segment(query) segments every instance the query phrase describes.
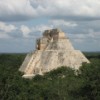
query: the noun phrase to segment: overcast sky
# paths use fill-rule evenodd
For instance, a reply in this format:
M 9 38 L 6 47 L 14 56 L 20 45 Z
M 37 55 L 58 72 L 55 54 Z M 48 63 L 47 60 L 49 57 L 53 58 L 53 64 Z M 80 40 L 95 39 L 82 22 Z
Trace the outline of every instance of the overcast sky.
M 79 49 L 83 51 L 100 51 L 100 0 L 0 0 L 0 52 L 29 52 L 35 49 L 35 42 L 36 38 L 40 37 L 43 31 L 47 29 L 57 28 L 61 28 L 66 34 L 66 36 L 70 38 L 70 40 L 75 48 L 75 49 Z

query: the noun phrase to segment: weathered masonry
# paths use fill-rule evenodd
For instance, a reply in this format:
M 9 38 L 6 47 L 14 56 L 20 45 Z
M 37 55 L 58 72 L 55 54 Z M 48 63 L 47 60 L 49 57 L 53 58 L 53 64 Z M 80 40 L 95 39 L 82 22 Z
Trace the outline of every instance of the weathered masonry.
M 74 69 L 79 69 L 79 68 L 82 64 L 84 62 L 89 63 L 88 59 L 83 55 L 81 51 L 77 50 L 74 49 L 71 43 L 67 37 L 66 38 L 65 33 L 58 29 L 54 29 L 50 30 L 46 30 L 43 34 L 43 37 L 38 39 L 37 38 L 36 45 L 36 50 L 31 53 L 27 54 L 27 55 L 24 61 L 19 70 L 24 73 L 23 77 L 28 78 L 29 78 L 36 75 L 37 74 L 43 75 L 44 73 L 52 70 L 62 66 L 70 67 Z

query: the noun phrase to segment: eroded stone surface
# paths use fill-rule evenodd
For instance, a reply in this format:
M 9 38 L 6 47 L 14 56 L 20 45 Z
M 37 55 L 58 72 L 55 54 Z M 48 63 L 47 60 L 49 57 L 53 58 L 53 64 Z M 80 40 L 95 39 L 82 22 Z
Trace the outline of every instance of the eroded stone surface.
M 31 53 L 27 54 L 27 55 L 22 65 L 19 70 L 23 72 L 24 72 L 24 76 L 22 77 L 29 76 L 27 77 L 35 76 L 37 74 L 43 75 L 44 73 L 57 68 L 63 66 L 70 67 L 75 69 L 79 69 L 79 67 L 83 64 L 81 63 L 85 62 L 89 63 L 88 59 L 83 55 L 81 51 L 77 50 L 74 50 L 73 46 L 72 45 L 68 38 L 66 38 L 64 32 L 61 32 L 63 31 L 56 29 L 52 29 L 54 30 L 47 30 L 43 33 L 43 37 L 39 39 L 37 39 L 37 44 L 36 44 L 37 46 L 35 51 Z

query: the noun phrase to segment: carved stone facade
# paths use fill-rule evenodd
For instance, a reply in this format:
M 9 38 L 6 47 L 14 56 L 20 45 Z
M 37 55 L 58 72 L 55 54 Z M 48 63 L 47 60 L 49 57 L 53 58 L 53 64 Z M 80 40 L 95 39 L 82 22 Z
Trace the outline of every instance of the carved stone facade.
M 19 70 L 23 72 L 24 72 L 24 73 L 23 77 L 28 78 L 32 77 L 38 74 L 43 75 L 44 73 L 52 70 L 62 66 L 70 67 L 77 70 L 81 66 L 83 62 L 85 62 L 89 63 L 88 59 L 78 50 L 75 50 L 72 45 L 68 38 L 66 38 L 65 33 L 58 29 L 54 29 L 50 30 L 46 30 L 43 34 L 43 37 L 38 39 L 37 38 L 36 46 L 36 50 L 34 52 L 27 54 L 27 55 L 24 61 Z

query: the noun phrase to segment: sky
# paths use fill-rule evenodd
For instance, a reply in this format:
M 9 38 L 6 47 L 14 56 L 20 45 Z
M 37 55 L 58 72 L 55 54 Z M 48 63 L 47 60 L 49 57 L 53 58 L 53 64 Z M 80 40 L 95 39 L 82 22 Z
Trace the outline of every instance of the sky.
M 78 49 L 82 51 L 100 51 L 100 0 L 0 0 L 0 53 L 19 53 L 30 52 L 34 50 L 35 50 L 35 44 L 36 38 L 37 38 L 41 37 L 44 30 L 55 28 L 59 28 L 66 33 L 66 37 L 69 37 L 70 40 L 75 49 Z

